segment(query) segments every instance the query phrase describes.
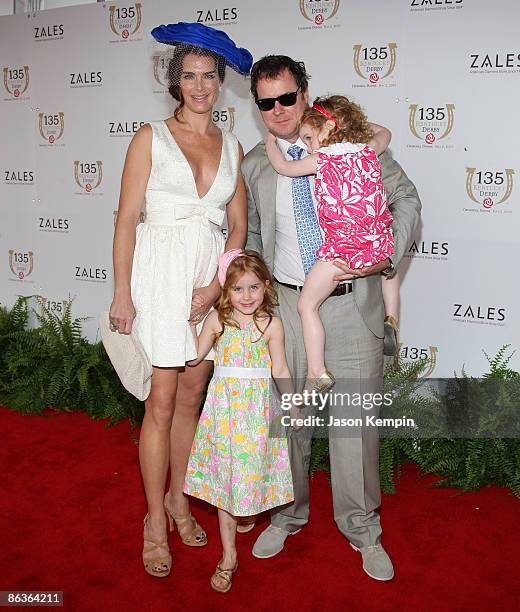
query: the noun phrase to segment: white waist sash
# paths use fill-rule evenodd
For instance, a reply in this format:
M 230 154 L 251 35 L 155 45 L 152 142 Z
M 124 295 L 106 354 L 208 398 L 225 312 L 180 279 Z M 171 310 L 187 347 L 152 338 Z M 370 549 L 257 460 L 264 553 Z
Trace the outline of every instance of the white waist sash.
M 214 376 L 217 376 L 229 378 L 255 378 L 253 379 L 271 378 L 271 368 L 251 368 L 227 366 L 215 366 L 214 371 Z

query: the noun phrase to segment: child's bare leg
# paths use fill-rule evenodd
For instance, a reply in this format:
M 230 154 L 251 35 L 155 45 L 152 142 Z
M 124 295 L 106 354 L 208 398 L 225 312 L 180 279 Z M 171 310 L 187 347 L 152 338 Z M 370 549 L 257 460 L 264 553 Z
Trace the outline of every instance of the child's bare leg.
M 230 569 L 234 568 L 237 559 L 236 542 L 236 538 L 237 518 L 222 509 L 218 509 L 219 526 L 223 550 L 222 561 L 221 566 L 225 569 Z
M 393 278 L 389 279 L 382 277 L 382 288 L 385 311 L 386 316 L 393 316 L 396 322 L 399 320 L 400 300 L 400 282 L 397 272 Z
M 235 545 L 237 522 L 237 518 L 222 509 L 218 509 L 219 526 L 223 551 L 221 560 L 218 564 L 221 570 L 233 570 L 236 566 L 237 560 L 236 543 Z M 221 591 L 227 589 L 231 581 L 232 573 L 228 573 L 229 580 L 219 572 L 217 566 L 217 569 L 211 578 L 211 582 L 214 588 Z
M 309 273 L 305 281 L 298 303 L 298 311 L 302 321 L 303 334 L 308 366 L 307 378 L 319 378 L 325 371 L 324 355 L 325 351 L 325 331 L 318 312 L 320 306 L 335 288 L 338 283 L 332 279 L 338 274 L 338 268 L 331 262 L 318 260 Z
M 392 279 L 382 278 L 382 290 L 386 316 L 384 322 L 384 334 L 383 351 L 386 356 L 395 356 L 397 352 L 399 343 L 398 334 L 398 321 L 400 302 L 400 283 L 397 273 Z

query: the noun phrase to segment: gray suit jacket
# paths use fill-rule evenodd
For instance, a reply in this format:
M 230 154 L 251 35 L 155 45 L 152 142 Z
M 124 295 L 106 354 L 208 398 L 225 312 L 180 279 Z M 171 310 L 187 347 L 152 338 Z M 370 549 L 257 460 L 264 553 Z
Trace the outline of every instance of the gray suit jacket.
M 244 158 L 242 168 L 247 190 L 248 206 L 248 232 L 247 247 L 261 253 L 269 269 L 273 272 L 275 245 L 275 211 L 277 176 L 266 155 L 264 142 L 259 142 Z M 397 266 L 409 244 L 420 215 L 421 205 L 416 188 L 389 152 L 385 151 L 379 158 L 382 166 L 382 177 L 390 207 L 394 218 L 392 226 L 395 244 L 392 262 Z M 355 302 L 368 328 L 378 337 L 383 337 L 383 328 L 384 312 L 380 274 L 354 280 L 353 290 Z

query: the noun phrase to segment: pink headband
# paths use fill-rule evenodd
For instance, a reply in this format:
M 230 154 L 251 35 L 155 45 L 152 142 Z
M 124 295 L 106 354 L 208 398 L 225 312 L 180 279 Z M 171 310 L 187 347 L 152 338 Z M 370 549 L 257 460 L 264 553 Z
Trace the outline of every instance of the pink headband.
M 218 267 L 218 279 L 222 288 L 225 282 L 228 268 L 232 261 L 236 258 L 244 254 L 244 251 L 240 249 L 232 249 L 222 254 L 219 258 Z
M 321 105 L 313 104 L 312 108 L 331 120 L 337 125 L 337 121 L 334 117 L 334 116 L 324 109 Z

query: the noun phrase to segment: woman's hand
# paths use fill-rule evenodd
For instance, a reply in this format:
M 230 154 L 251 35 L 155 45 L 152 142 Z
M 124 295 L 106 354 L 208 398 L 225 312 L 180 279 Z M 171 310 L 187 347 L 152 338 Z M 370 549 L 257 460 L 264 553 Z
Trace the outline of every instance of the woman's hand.
M 130 296 L 124 298 L 118 297 L 114 297 L 109 314 L 110 326 L 113 331 L 117 331 L 124 334 L 130 334 L 136 313 L 133 303 Z
M 195 289 L 193 289 L 189 323 L 198 324 L 204 319 L 219 296 L 219 291 L 215 291 L 214 282 L 212 285 Z

